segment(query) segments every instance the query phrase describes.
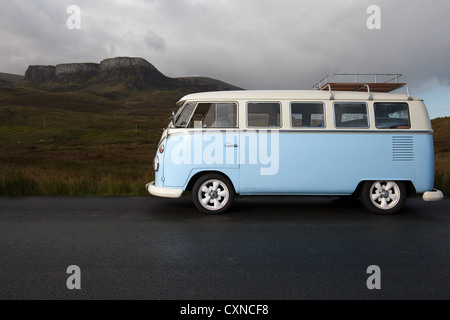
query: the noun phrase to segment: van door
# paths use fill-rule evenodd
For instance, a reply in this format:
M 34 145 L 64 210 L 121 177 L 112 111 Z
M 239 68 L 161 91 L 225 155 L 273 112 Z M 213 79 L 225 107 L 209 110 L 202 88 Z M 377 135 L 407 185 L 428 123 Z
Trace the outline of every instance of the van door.
M 280 149 L 279 132 L 281 125 L 281 102 L 248 102 L 246 106 L 247 126 L 248 129 L 240 133 L 240 194 L 260 194 L 271 193 L 275 190 L 279 190 Z
M 214 169 L 239 168 L 239 134 L 237 116 L 237 103 L 233 102 L 200 102 L 197 106 L 190 122 L 189 126 L 198 130 L 194 130 L 194 162 L 198 164 L 202 163 L 203 167 L 210 170 Z

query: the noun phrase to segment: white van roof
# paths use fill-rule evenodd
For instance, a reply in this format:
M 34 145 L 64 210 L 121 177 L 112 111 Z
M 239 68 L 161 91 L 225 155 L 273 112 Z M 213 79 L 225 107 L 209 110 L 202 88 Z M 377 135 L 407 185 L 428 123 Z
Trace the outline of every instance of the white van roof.
M 333 91 L 331 95 L 329 91 L 311 90 L 238 90 L 236 91 L 219 91 L 196 93 L 187 95 L 180 99 L 180 101 L 207 101 L 230 100 L 278 101 L 279 100 L 330 100 L 331 97 L 334 100 L 389 100 L 396 101 L 421 100 L 419 99 L 411 97 L 405 94 L 384 93 L 374 92 L 370 94 L 371 99 L 369 99 L 369 92 L 339 91 Z

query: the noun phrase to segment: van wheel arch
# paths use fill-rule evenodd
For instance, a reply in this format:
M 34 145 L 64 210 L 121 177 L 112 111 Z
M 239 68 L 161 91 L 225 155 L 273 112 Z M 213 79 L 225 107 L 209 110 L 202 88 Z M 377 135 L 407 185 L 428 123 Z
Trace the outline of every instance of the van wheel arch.
M 193 189 L 193 187 L 197 180 L 201 178 L 203 176 L 209 174 L 216 174 L 221 175 L 227 179 L 233 187 L 233 192 L 236 193 L 234 186 L 231 180 L 227 175 L 222 172 L 218 171 L 201 171 L 192 176 L 186 188 L 186 191 L 192 191 Z
M 416 190 L 414 184 L 410 181 L 400 181 L 398 182 L 403 182 L 404 185 L 406 189 L 407 198 L 408 197 L 412 194 L 416 193 Z M 353 198 L 359 198 L 361 193 L 361 191 L 365 183 L 368 182 L 373 181 L 371 180 L 364 180 L 360 182 L 351 196 Z

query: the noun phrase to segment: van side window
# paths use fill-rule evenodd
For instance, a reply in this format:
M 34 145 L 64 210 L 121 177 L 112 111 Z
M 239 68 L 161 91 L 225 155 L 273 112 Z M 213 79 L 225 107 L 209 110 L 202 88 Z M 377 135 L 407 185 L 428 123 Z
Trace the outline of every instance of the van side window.
M 281 127 L 281 104 L 277 102 L 269 102 L 261 103 L 258 102 L 254 103 L 248 103 L 247 108 L 247 121 L 248 127 Z
M 383 102 L 374 102 L 375 114 L 375 121 L 377 129 L 410 129 L 409 107 L 407 103 L 397 103 L 391 102 L 387 103 Z
M 335 103 L 334 106 L 335 116 L 335 120 L 336 128 L 369 128 L 367 110 L 367 105 L 364 103 Z
M 190 123 L 188 127 L 195 128 L 233 128 L 237 127 L 237 103 L 199 103 L 196 108 L 194 114 Z
M 300 127 L 324 127 L 324 108 L 323 103 L 291 103 L 291 124 L 293 128 Z

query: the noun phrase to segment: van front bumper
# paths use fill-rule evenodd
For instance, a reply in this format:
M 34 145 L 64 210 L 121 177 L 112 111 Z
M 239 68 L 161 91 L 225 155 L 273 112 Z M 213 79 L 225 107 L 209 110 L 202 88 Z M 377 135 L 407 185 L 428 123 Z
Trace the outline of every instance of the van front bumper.
M 426 201 L 440 201 L 444 198 L 443 194 L 440 190 L 434 189 L 432 191 L 428 191 L 423 194 L 423 200 Z
M 180 198 L 183 192 L 183 189 L 176 189 L 164 188 L 158 187 L 154 185 L 155 181 L 149 182 L 151 183 L 146 184 L 146 188 L 150 194 L 154 195 L 155 196 L 169 198 Z

